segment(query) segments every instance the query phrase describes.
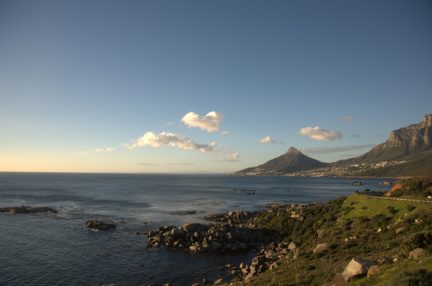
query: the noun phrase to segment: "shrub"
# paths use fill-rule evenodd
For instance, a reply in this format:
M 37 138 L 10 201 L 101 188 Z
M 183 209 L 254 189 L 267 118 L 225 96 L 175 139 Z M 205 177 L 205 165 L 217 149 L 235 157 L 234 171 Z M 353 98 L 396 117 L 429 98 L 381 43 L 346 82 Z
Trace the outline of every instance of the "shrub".
M 416 207 L 412 205 L 407 205 L 407 211 L 409 212 L 415 209 Z
M 400 252 L 403 256 L 408 257 L 410 251 L 411 251 L 417 248 L 422 248 L 429 252 L 432 252 L 432 231 L 422 231 L 424 232 L 419 232 L 412 235 L 408 237 L 408 238 L 400 247 Z
M 394 215 L 395 214 L 399 211 L 392 206 L 389 206 L 387 209 L 390 213 Z
M 431 286 L 432 284 L 432 271 L 431 271 L 427 269 L 418 268 L 410 271 L 404 271 L 393 276 L 389 282 L 389 286 Z

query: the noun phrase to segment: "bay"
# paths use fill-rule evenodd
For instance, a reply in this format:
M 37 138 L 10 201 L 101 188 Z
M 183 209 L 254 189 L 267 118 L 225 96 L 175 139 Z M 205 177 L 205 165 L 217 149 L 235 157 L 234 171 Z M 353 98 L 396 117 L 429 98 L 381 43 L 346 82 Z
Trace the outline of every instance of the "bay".
M 225 274 L 218 270 L 219 266 L 229 263 L 238 265 L 241 261 L 248 263 L 255 254 L 251 252 L 234 255 L 195 255 L 181 251 L 175 251 L 163 248 L 145 249 L 148 241 L 144 234 L 163 225 L 182 225 L 189 222 L 205 223 L 203 218 L 207 215 L 239 210 L 253 211 L 261 209 L 270 204 L 279 202 L 294 203 L 324 202 L 368 188 L 374 191 L 389 190 L 389 186 L 379 185 L 384 179 L 270 177 L 241 177 L 224 175 L 120 174 L 36 173 L 0 173 L 0 207 L 21 206 L 47 206 L 57 209 L 59 213 L 16 214 L 0 213 L 0 285 L 98 285 L 114 283 L 118 285 L 134 285 L 170 283 L 184 285 L 201 282 L 204 277 L 210 280 L 220 278 Z M 84 228 L 85 221 L 94 219 L 116 223 L 116 231 L 90 232 Z M 364 181 L 364 186 L 355 186 L 349 183 L 355 180 Z M 235 189 L 255 190 L 253 195 Z

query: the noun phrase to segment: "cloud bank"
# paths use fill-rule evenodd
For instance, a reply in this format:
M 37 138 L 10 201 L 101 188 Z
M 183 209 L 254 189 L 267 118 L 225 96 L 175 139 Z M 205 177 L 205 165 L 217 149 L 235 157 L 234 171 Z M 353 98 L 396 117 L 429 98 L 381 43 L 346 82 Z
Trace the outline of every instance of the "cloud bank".
M 143 136 L 135 140 L 132 140 L 131 144 L 124 145 L 131 150 L 138 147 L 151 146 L 156 148 L 162 145 L 165 145 L 180 148 L 178 149 L 195 150 L 202 152 L 212 152 L 217 144 L 215 142 L 208 144 L 197 144 L 187 137 L 177 134 L 163 132 L 157 135 L 152 132 L 146 132 Z
M 275 143 L 276 143 L 276 141 L 272 139 L 268 136 L 267 137 L 260 139 L 259 142 L 260 144 Z
M 343 135 L 339 132 L 335 130 L 329 130 L 323 129 L 317 126 L 317 127 L 312 128 L 312 127 L 301 128 L 301 130 L 297 132 L 298 134 L 307 136 L 311 139 L 319 141 L 333 141 L 337 139 L 341 139 Z
M 197 127 L 203 130 L 207 130 L 209 132 L 215 131 L 219 131 L 220 127 L 219 127 L 221 122 L 225 117 L 224 115 L 218 112 L 212 111 L 206 115 L 200 118 L 198 114 L 191 112 L 187 113 L 181 120 L 183 122 L 189 127 Z
M 308 148 L 304 148 L 303 147 L 302 152 L 306 154 L 325 154 L 341 152 L 345 152 L 349 151 L 358 150 L 366 148 L 370 148 L 374 146 L 375 145 L 369 144 L 365 145 L 351 145 L 335 147 L 328 147 Z

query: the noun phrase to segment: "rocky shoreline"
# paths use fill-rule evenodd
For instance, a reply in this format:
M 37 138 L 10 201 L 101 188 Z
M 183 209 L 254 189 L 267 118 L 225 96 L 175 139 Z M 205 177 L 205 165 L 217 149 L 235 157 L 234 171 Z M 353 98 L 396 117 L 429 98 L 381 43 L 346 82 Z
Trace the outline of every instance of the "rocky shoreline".
M 260 228 L 255 223 L 257 212 L 237 211 L 231 211 L 227 214 L 209 215 L 204 218 L 212 223 L 207 224 L 189 223 L 179 227 L 173 226 L 166 226 L 150 231 L 146 236 L 150 239 L 146 248 L 163 247 L 185 251 L 191 253 L 203 254 L 210 253 L 226 253 L 233 254 L 253 250 L 257 256 L 249 263 L 243 262 L 239 265 L 234 265 L 228 264 L 218 268 L 227 272 L 230 283 L 238 282 L 242 281 L 247 282 L 268 269 L 274 270 L 278 267 L 278 260 L 285 258 L 294 259 L 301 255 L 299 251 L 300 243 L 294 242 L 283 241 L 279 233 Z M 303 221 L 302 211 L 314 204 L 290 204 L 278 203 L 266 207 L 268 212 L 291 211 L 292 217 L 300 221 Z M 208 284 L 210 282 L 203 278 L 203 283 L 194 283 L 195 286 Z M 220 279 L 212 282 L 216 285 L 227 282 Z

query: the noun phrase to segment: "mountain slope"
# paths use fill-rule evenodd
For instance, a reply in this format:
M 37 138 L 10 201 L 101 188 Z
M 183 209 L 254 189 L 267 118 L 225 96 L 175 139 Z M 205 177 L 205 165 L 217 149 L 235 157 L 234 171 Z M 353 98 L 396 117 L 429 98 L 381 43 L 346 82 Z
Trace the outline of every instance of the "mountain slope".
M 232 173 L 232 175 L 283 175 L 302 171 L 301 176 L 347 176 L 401 177 L 399 176 L 417 176 L 432 173 L 432 114 L 424 115 L 424 120 L 418 124 L 414 124 L 392 131 L 387 141 L 374 147 L 370 151 L 358 157 L 353 158 L 332 163 L 324 163 L 306 156 L 292 146 L 285 154 L 256 167 L 249 168 Z M 320 170 L 313 170 L 324 167 L 328 167 Z
M 252 167 L 232 173 L 231 175 L 279 175 L 292 172 L 296 172 L 306 170 L 324 167 L 328 165 L 328 163 L 324 163 L 317 160 L 304 155 L 298 150 L 291 146 L 286 153 L 280 156 L 270 160 L 263 164 L 255 167 Z
M 405 160 L 409 159 L 409 156 L 421 153 L 432 149 L 432 114 L 424 115 L 424 120 L 418 124 L 414 124 L 392 131 L 387 141 L 374 147 L 368 152 L 358 157 L 336 162 L 337 165 L 346 164 L 353 164 L 368 163 L 392 160 Z

